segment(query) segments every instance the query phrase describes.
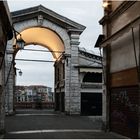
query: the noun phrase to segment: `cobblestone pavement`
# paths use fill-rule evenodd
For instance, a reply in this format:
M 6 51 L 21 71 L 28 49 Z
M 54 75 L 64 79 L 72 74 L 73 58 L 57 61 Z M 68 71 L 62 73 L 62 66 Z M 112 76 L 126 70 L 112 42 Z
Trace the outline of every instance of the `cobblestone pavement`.
M 6 139 L 115 139 L 124 138 L 114 133 L 106 133 L 100 130 L 100 125 L 99 123 L 95 123 L 87 117 L 85 116 L 70 116 L 54 112 L 53 110 L 18 110 L 14 116 L 7 116 L 6 119 L 6 133 L 4 137 Z

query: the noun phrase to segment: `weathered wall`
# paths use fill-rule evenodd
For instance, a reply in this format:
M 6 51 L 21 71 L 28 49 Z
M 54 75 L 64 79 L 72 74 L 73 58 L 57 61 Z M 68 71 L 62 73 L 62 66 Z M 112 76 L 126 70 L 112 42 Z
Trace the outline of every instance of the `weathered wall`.
M 135 27 L 134 28 L 134 32 L 135 42 L 133 42 L 132 29 L 128 30 L 130 31 L 125 33 L 114 41 L 112 41 L 111 46 L 111 65 L 110 69 L 111 73 L 119 71 L 126 69 L 133 68 L 131 67 L 136 67 L 135 53 L 134 48 L 134 47 L 136 47 L 137 63 L 139 63 L 138 55 L 139 51 L 139 36 L 138 34 L 139 30 L 139 26 Z M 133 45 L 135 44 L 135 46 Z
M 139 1 L 135 3 L 129 8 L 128 9 L 126 8 L 124 12 L 122 8 L 119 12 L 118 10 L 117 14 L 113 16 L 115 17 L 113 19 L 112 17 L 111 24 L 111 34 L 113 34 L 122 28 L 130 23 L 136 19 L 140 16 L 140 13 L 139 12 L 135 12 L 135 11 L 139 11 L 140 3 L 140 1 Z M 118 13 L 120 12 L 120 14 L 118 14 Z M 133 4 L 133 1 L 132 2 Z
M 5 99 L 4 101 L 5 96 L 6 86 L 5 69 L 6 69 L 5 66 L 5 55 L 7 40 L 10 40 L 13 36 L 11 25 L 11 20 L 9 11 L 8 6 L 6 1 L 0 1 L 0 14 L 1 12 L 0 17 L 0 136 L 3 132 L 4 134 L 4 128 L 5 128 L 4 124 L 5 114 Z
M 138 132 L 139 128 L 138 123 L 138 117 L 139 111 L 138 106 L 139 106 L 137 97 L 139 93 L 138 90 L 138 73 L 137 68 L 139 68 L 139 31 L 140 11 L 139 13 L 140 1 L 124 1 L 120 2 L 112 1 L 111 4 L 111 9 L 105 9 L 105 15 L 100 22 L 103 26 L 103 32 L 105 36 L 106 41 L 102 42 L 103 49 L 104 59 L 105 78 L 105 82 L 104 91 L 106 95 L 106 100 L 107 104 L 106 109 L 107 116 L 106 117 L 106 128 L 132 138 L 138 138 Z M 131 107 L 127 105 L 128 101 L 130 105 L 135 107 L 135 113 Z M 124 118 L 126 119 L 121 122 L 120 121 Z M 119 97 L 114 97 L 117 95 Z M 121 98 L 121 100 L 117 98 Z M 135 57 L 136 54 L 136 59 Z

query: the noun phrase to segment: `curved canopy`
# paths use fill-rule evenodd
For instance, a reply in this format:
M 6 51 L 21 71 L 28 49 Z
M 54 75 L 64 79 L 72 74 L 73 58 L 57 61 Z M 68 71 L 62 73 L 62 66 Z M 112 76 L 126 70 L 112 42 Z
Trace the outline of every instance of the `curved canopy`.
M 52 30 L 45 28 L 37 27 L 34 27 L 26 29 L 20 33 L 22 38 L 25 42 L 25 45 L 33 44 L 36 45 L 40 45 L 45 47 L 51 51 L 52 51 L 52 54 L 55 59 L 58 59 L 61 54 L 60 52 L 64 52 L 64 44 L 60 37 L 54 32 Z M 16 38 L 19 38 L 19 34 L 18 37 Z

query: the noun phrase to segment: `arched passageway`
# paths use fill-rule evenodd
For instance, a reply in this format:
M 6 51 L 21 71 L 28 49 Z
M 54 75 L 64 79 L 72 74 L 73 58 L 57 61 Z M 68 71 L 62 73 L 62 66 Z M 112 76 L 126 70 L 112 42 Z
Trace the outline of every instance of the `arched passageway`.
M 15 57 L 16 79 L 16 85 L 23 85 L 27 86 L 32 85 L 45 85 L 54 89 L 54 59 L 52 53 L 46 48 L 39 45 L 28 45 L 23 49 L 25 50 L 18 51 Z M 20 70 L 23 73 L 21 74 L 20 75 Z
M 58 60 L 57 59 L 60 57 L 61 53 L 56 53 L 59 52 L 63 52 L 65 51 L 64 44 L 61 38 L 53 31 L 49 29 L 41 27 L 34 27 L 26 29 L 21 32 L 20 33 L 17 37 L 19 39 L 21 34 L 22 40 L 23 39 L 25 41 L 25 45 L 33 44 L 36 45 L 40 45 L 50 50 L 51 51 L 54 58 L 54 59 Z M 16 51 L 17 51 L 19 46 L 16 46 L 15 52 Z
M 79 40 L 80 34 L 85 30 L 85 26 L 79 24 L 50 10 L 46 8 L 41 5 L 38 6 L 18 11 L 12 12 L 12 17 L 14 28 L 17 32 L 21 34 L 22 39 L 24 39 L 26 45 L 33 44 L 37 44 L 47 48 L 51 51 L 53 56 L 55 60 L 55 83 L 54 88 L 56 100 L 56 110 L 64 111 L 69 114 L 80 114 L 80 95 L 79 74 L 78 70 L 75 66 L 79 64 L 78 53 Z M 8 82 L 8 90 L 6 94 L 7 111 L 9 114 L 13 112 L 14 108 L 13 107 L 13 97 L 15 81 L 14 71 L 15 70 L 11 69 L 11 77 Z M 16 55 L 17 51 L 19 50 L 19 46 L 15 46 L 16 45 L 15 38 L 8 43 L 7 49 L 8 47 L 8 53 L 9 63 L 6 64 L 8 68 L 11 61 L 12 63 L 12 57 Z M 20 35 L 17 33 L 17 40 L 20 39 Z M 64 53 L 58 53 L 57 51 L 60 51 Z M 13 51 L 13 44 L 15 49 Z

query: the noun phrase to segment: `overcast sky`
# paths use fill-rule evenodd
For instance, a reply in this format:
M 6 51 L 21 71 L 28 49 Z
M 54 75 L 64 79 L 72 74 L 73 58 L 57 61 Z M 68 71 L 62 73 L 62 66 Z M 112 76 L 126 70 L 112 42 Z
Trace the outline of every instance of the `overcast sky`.
M 94 49 L 94 46 L 97 39 L 98 35 L 102 33 L 102 29 L 101 24 L 100 26 L 98 22 L 102 17 L 103 15 L 102 0 L 33 0 L 8 0 L 8 3 L 10 11 L 14 11 L 39 5 L 41 4 L 47 8 L 52 10 L 63 16 L 67 17 L 68 18 L 85 26 L 87 26 L 85 30 L 82 34 L 80 38 L 80 47 L 83 47 L 96 53 L 98 53 L 98 51 Z M 54 70 L 53 63 L 47 63 L 27 62 L 22 62 L 16 61 L 16 67 L 20 68 L 22 70 L 23 74 L 21 77 L 17 76 L 17 84 L 20 85 L 34 85 L 32 84 L 39 85 L 45 85 L 50 87 L 54 87 Z M 19 51 L 17 54 L 16 58 L 37 59 L 53 60 L 51 53 L 27 52 L 29 51 Z M 39 49 L 45 49 L 41 46 L 35 46 L 31 45 L 26 47 L 30 48 Z

